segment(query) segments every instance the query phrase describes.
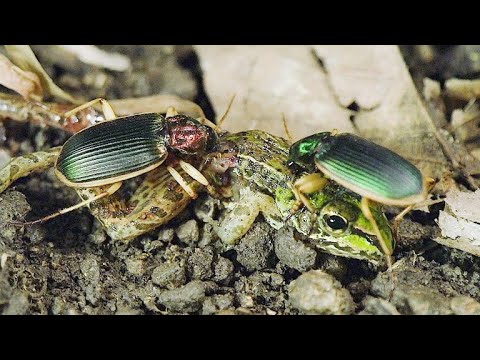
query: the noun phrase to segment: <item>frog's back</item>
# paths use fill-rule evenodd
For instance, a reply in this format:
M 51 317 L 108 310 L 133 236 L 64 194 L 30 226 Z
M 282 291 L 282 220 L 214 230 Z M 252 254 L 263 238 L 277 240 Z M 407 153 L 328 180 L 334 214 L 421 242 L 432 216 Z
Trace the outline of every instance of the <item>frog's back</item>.
M 258 187 L 274 195 L 278 188 L 284 188 L 288 186 L 287 183 L 290 179 L 291 175 L 290 171 L 287 165 L 289 145 L 285 139 L 272 135 L 260 130 L 250 130 L 221 137 L 220 142 L 233 147 L 238 160 L 238 165 L 234 170 L 235 174 L 255 183 Z

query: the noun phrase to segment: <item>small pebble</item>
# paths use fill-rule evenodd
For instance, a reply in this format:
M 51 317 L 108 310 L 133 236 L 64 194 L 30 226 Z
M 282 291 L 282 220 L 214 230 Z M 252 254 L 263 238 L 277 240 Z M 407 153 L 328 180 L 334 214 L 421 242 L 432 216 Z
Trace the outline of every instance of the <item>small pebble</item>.
M 214 258 L 214 254 L 213 250 L 209 247 L 203 248 L 196 248 L 193 254 L 189 257 L 188 262 L 188 267 L 190 275 L 193 279 L 198 279 L 203 280 L 210 279 L 214 273 L 212 269 L 212 265 Z
M 5 309 L 2 314 L 5 315 L 23 315 L 27 313 L 30 307 L 28 296 L 24 292 L 20 291 L 16 291 L 11 298 L 8 305 Z
M 177 228 L 175 232 L 179 240 L 184 243 L 188 245 L 193 245 L 198 242 L 199 238 L 199 227 L 196 221 L 192 219 L 182 224 Z
M 295 239 L 293 233 L 293 229 L 284 227 L 278 233 L 275 239 L 275 253 L 281 262 L 285 264 L 289 267 L 297 270 L 301 272 L 304 272 L 314 267 L 317 255 L 317 252 L 313 249 L 307 246 L 302 242 Z
M 303 274 L 289 285 L 288 289 L 291 305 L 295 308 L 306 314 L 324 314 L 343 315 L 352 314 L 355 309 L 355 304 L 349 292 L 332 276 L 320 270 L 312 270 Z
M 273 253 L 272 234 L 273 230 L 267 223 L 255 223 L 247 233 L 235 247 L 237 254 L 237 261 L 249 271 L 260 270 L 270 265 Z
M 210 315 L 215 313 L 219 311 L 223 311 L 232 307 L 233 307 L 233 302 L 234 298 L 232 294 L 220 294 L 206 298 L 203 304 L 202 311 L 202 315 Z
M 474 299 L 470 297 L 466 296 L 455 296 L 450 301 L 450 306 L 455 315 L 480 315 L 480 303 Z
M 157 239 L 165 243 L 169 243 L 173 240 L 175 232 L 174 229 L 170 228 L 165 228 L 161 230 L 160 231 Z
M 205 287 L 202 281 L 195 280 L 180 288 L 164 291 L 158 297 L 158 302 L 163 305 L 169 310 L 175 312 L 189 313 L 197 311 L 201 309 L 205 298 Z
M 400 315 L 400 314 L 393 304 L 383 299 L 370 296 L 367 296 L 363 302 L 364 308 L 359 314 L 362 315 Z
M 146 266 L 145 259 L 140 258 L 136 258 L 132 259 L 129 258 L 125 260 L 126 267 L 128 272 L 132 275 L 137 276 L 141 276 L 145 273 L 146 269 Z
M 186 275 L 185 266 L 180 263 L 181 262 L 170 262 L 164 263 L 160 265 L 153 270 L 152 277 L 152 282 L 157 285 L 168 288 L 176 288 L 185 284 L 186 280 Z
M 220 256 L 215 264 L 214 269 L 214 275 L 215 273 L 213 280 L 220 283 L 224 285 L 228 284 L 231 279 L 232 279 L 234 270 L 234 264 L 228 259 L 221 256 Z

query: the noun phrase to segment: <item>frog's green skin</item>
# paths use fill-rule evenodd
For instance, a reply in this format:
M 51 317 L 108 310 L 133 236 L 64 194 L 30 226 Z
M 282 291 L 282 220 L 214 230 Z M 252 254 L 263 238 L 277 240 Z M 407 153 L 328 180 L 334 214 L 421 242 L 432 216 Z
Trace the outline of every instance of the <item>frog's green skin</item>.
M 148 173 L 142 183 L 128 201 L 123 199 L 117 193 L 89 204 L 90 211 L 102 224 L 109 236 L 114 240 L 128 241 L 157 227 L 167 223 L 185 209 L 192 199 L 171 176 L 165 167 L 158 167 Z M 58 147 L 45 151 L 40 151 L 27 155 L 14 158 L 0 171 L 0 193 L 4 191 L 16 180 L 33 172 L 41 172 L 53 167 L 62 148 Z M 94 197 L 111 185 L 102 187 L 80 188 L 75 189 L 79 196 L 84 200 Z M 178 165 L 172 164 L 194 191 L 199 191 L 202 186 L 183 171 Z
M 330 181 L 323 190 L 307 195 L 313 206 L 318 210 L 315 214 L 302 210 L 290 217 L 292 209 L 295 204 L 295 198 L 289 184 L 295 180 L 287 165 L 289 146 L 287 141 L 259 130 L 254 130 L 233 134 L 223 135 L 220 139 L 220 145 L 223 151 L 236 154 L 236 164 L 231 171 L 231 180 L 233 196 L 224 219 L 216 226 L 218 235 L 227 243 L 233 244 L 246 233 L 257 216 L 261 211 L 270 225 L 278 229 L 284 226 L 287 220 L 299 232 L 307 237 L 319 248 L 329 253 L 341 256 L 368 260 L 375 263 L 383 261 L 384 257 L 374 233 L 372 225 L 364 216 L 360 207 L 361 197 Z M 387 220 L 380 207 L 372 205 L 372 212 L 389 246 L 393 249 L 393 236 Z M 335 232 L 324 223 L 325 214 L 337 214 L 348 220 L 349 225 L 345 231 Z

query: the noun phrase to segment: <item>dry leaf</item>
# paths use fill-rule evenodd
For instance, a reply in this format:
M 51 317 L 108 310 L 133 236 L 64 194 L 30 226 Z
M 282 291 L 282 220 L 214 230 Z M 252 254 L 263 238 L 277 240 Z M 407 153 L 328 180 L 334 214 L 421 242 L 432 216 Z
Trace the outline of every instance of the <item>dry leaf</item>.
M 451 97 L 462 100 L 467 101 L 474 99 L 480 98 L 480 80 L 478 79 L 474 80 L 460 79 L 453 78 L 446 81 L 445 86 L 446 94 Z
M 219 46 L 195 46 L 202 69 L 205 88 L 218 116 L 224 113 L 232 96 L 235 95 L 235 101 L 224 124 L 223 129 L 235 132 L 250 129 L 261 129 L 276 135 L 285 137 L 282 115 L 286 117 L 292 136 L 297 139 L 311 134 L 315 132 L 326 131 L 336 128 L 341 131 L 353 132 L 354 129 L 349 119 L 351 112 L 339 105 L 331 91 L 325 74 L 308 46 L 241 46 L 237 45 Z
M 29 98 L 35 100 L 41 100 L 42 89 L 39 78 L 33 72 L 24 71 L 13 64 L 4 56 L 0 53 L 0 84 L 16 92 L 25 98 Z
M 389 148 L 415 163 L 425 175 L 435 178 L 441 178 L 452 169 L 437 136 L 438 132 L 415 86 L 397 46 L 389 45 L 380 45 L 366 46 L 357 45 L 355 46 L 314 46 L 315 52 L 321 59 L 329 76 L 333 91 L 343 106 L 349 106 L 353 101 L 358 105 L 359 110 L 355 117 L 354 122 L 359 134 Z
M 93 45 L 59 45 L 57 46 L 68 52 L 75 55 L 78 59 L 87 64 L 115 71 L 123 72 L 127 70 L 132 66 L 129 58 L 118 53 L 112 53 L 104 51 Z
M 445 200 L 446 204 L 445 210 L 440 212 L 438 223 L 442 233 L 442 237 L 433 240 L 447 246 L 462 250 L 480 257 L 480 189 L 475 192 L 468 192 L 452 191 L 448 193 Z
M 196 118 L 205 116 L 202 109 L 198 105 L 191 101 L 183 99 L 177 96 L 171 95 L 155 95 L 146 97 L 115 100 L 109 101 L 117 115 L 128 115 L 136 113 L 149 112 L 156 112 L 165 113 L 170 106 L 173 106 L 179 112 Z
M 314 46 L 196 46 L 202 69 L 206 91 L 217 113 L 222 113 L 233 93 L 237 96 L 224 128 L 231 131 L 237 131 L 257 128 L 285 137 L 281 120 L 282 112 L 286 115 L 291 132 L 296 139 L 321 131 L 330 131 L 335 128 L 339 130 L 357 133 L 397 152 L 412 161 L 428 176 L 440 178 L 450 171 L 450 165 L 437 138 L 437 131 L 416 89 L 397 46 Z
M 79 104 L 84 100 L 76 99 L 57 86 L 45 71 L 31 49 L 28 45 L 5 45 L 5 48 L 9 57 L 13 63 L 23 70 L 36 74 L 39 78 L 45 92 L 60 99 L 65 100 L 72 103 Z

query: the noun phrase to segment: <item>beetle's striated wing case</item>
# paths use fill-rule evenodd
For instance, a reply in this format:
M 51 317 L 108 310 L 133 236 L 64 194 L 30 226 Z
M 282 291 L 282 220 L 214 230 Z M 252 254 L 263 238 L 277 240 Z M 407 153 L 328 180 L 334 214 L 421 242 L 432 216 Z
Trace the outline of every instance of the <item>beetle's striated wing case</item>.
M 399 155 L 381 146 L 357 136 L 345 133 L 330 137 L 318 147 L 315 157 L 315 162 L 320 169 L 334 179 L 356 186 L 360 194 L 365 196 L 372 195 L 377 199 L 392 200 L 409 198 L 421 194 L 424 190 L 423 178 L 421 173 L 415 166 Z
M 138 175 L 163 162 L 167 155 L 164 136 L 162 131 L 165 126 L 165 120 L 161 114 L 152 113 L 128 116 L 103 122 L 79 132 L 66 141 L 62 149 L 56 164 L 57 175 L 59 173 L 65 177 L 67 181 L 75 185 L 88 183 L 89 186 L 106 184 L 112 181 L 121 180 Z

